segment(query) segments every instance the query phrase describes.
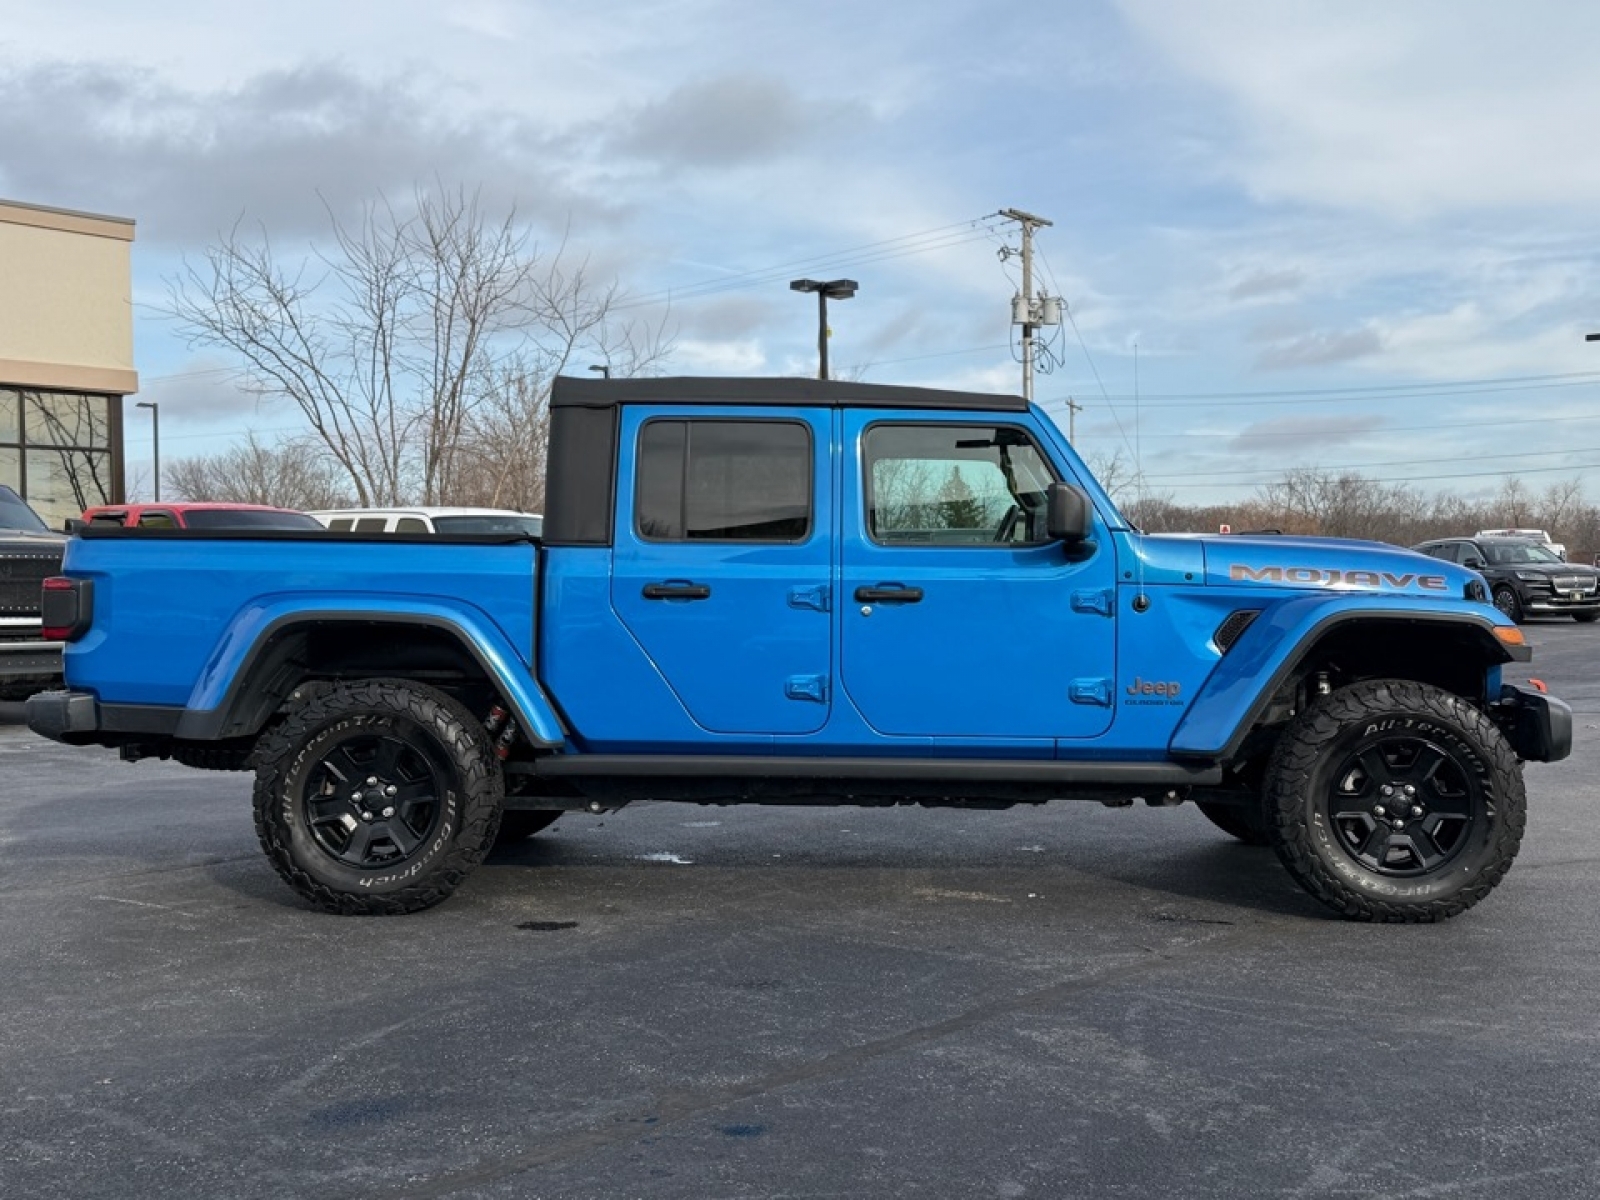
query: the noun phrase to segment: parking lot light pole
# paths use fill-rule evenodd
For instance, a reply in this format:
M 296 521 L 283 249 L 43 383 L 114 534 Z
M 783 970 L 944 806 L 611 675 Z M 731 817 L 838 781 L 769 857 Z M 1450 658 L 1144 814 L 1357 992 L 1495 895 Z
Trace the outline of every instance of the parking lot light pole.
M 161 498 L 160 483 L 159 426 L 159 402 L 136 402 L 136 407 L 150 409 L 152 413 L 153 465 L 154 478 L 153 495 L 154 501 L 159 502 Z
M 832 298 L 841 300 L 851 298 L 856 294 L 859 285 L 856 281 L 847 279 L 820 281 L 809 279 L 792 280 L 790 286 L 792 290 L 805 293 L 816 293 L 819 301 L 819 331 L 818 336 L 819 370 L 818 379 L 829 380 L 828 347 L 829 330 L 827 319 L 827 299 Z

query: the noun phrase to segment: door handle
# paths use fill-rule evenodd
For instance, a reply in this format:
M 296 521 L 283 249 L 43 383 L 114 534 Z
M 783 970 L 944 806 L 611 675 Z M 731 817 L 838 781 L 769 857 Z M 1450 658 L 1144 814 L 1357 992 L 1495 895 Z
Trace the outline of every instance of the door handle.
M 916 587 L 907 587 L 897 584 L 882 584 L 873 587 L 863 586 L 856 589 L 853 595 L 856 601 L 862 603 L 917 603 L 923 599 L 923 589 Z
M 647 584 L 642 588 L 643 598 L 650 600 L 699 600 L 708 599 L 711 595 L 711 588 L 707 585 L 700 585 L 685 581 L 667 581 L 667 582 Z

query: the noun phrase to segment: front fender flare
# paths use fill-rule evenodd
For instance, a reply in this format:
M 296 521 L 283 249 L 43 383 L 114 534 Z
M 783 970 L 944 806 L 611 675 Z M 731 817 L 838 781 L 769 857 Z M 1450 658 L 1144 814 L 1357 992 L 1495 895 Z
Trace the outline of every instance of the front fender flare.
M 1201 687 L 1169 741 L 1169 752 L 1176 757 L 1226 760 L 1234 755 L 1275 694 L 1317 642 L 1334 629 L 1362 621 L 1380 621 L 1389 624 L 1445 625 L 1468 628 L 1482 645 L 1485 666 L 1528 660 L 1530 652 L 1523 646 L 1518 654 L 1495 635 L 1494 628 L 1509 624 L 1497 613 L 1491 615 L 1486 605 L 1465 601 L 1434 601 L 1422 606 L 1408 597 L 1363 596 L 1357 603 L 1351 595 L 1323 595 L 1302 596 L 1266 609 L 1240 636 Z

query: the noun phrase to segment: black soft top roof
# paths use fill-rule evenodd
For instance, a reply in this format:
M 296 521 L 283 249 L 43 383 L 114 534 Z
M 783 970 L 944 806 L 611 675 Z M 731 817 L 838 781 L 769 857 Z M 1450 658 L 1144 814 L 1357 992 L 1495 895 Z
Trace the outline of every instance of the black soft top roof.
M 620 405 L 689 403 L 704 404 L 981 410 L 1026 412 L 1028 402 L 1019 396 L 961 392 L 938 389 L 803 378 L 683 377 L 610 379 L 557 376 L 550 391 L 552 408 L 608 408 Z

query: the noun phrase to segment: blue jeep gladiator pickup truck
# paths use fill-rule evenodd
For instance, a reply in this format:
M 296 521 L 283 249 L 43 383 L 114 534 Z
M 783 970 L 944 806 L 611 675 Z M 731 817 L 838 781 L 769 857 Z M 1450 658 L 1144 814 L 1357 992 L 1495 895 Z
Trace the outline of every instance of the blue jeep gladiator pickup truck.
M 216 768 L 253 769 L 256 831 L 274 869 L 311 904 L 342 913 L 406 913 L 443 901 L 498 839 L 534 833 L 566 810 L 606 811 L 635 799 L 999 807 L 1073 796 L 1113 805 L 1194 803 L 1225 832 L 1270 846 L 1306 890 L 1357 920 L 1433 921 L 1467 909 L 1497 884 L 1515 857 L 1526 821 L 1522 760 L 1555 761 L 1570 751 L 1570 709 L 1537 689 L 1502 682 L 1502 666 L 1529 659 L 1522 633 L 1490 604 L 1474 572 L 1378 543 L 1280 537 L 1146 536 L 1128 524 L 1048 417 L 1020 398 L 800 379 L 557 380 L 554 387 L 544 538 L 83 529 L 44 592 L 45 623 L 65 644 L 66 690 L 32 697 L 27 721 L 47 737 Z

